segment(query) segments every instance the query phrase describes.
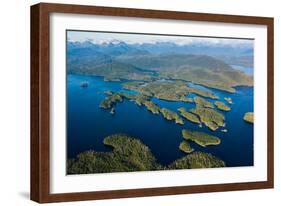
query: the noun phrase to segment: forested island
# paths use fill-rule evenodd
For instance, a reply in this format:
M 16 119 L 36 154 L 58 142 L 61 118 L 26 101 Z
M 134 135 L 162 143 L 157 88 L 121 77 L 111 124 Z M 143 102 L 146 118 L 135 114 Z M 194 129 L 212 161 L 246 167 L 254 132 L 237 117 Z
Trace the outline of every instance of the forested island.
M 214 103 L 217 107 L 217 108 L 223 111 L 229 111 L 232 109 L 224 103 L 219 101 L 217 101 Z
M 179 146 L 179 149 L 184 152 L 186 153 L 190 153 L 194 151 L 194 149 L 190 146 L 189 142 L 185 141 L 182 141 Z
M 162 114 L 163 118 L 164 118 L 170 121 L 173 121 L 178 124 L 184 124 L 184 120 L 180 116 L 193 123 L 197 123 L 201 126 L 203 124 L 213 131 L 217 130 L 220 127 L 225 127 L 225 119 L 224 115 L 214 110 L 214 105 L 201 97 L 195 97 L 193 101 L 188 103 L 195 103 L 195 107 L 187 111 L 183 108 L 179 108 L 180 115 L 176 111 L 172 111 L 166 108 L 162 108 L 157 105 L 151 101 L 152 95 L 147 93 L 133 94 L 116 93 L 108 92 L 106 93 L 107 97 L 99 104 L 101 108 L 110 110 L 110 109 L 114 108 L 114 105 L 123 101 L 123 99 L 127 99 L 135 102 L 139 106 L 145 106 L 151 113 L 159 115 Z
M 217 145 L 221 142 L 219 138 L 202 132 L 192 131 L 186 129 L 182 131 L 182 135 L 185 140 L 189 140 L 194 142 L 198 144 L 203 147 L 205 147 L 209 145 Z
M 68 160 L 67 165 L 67 174 L 83 174 L 98 173 L 121 172 L 143 171 L 164 170 L 182 169 L 205 168 L 225 167 L 225 163 L 218 158 L 208 153 L 199 152 L 195 152 L 177 160 L 168 165 L 161 165 L 154 156 L 148 147 L 142 143 L 139 139 L 133 138 L 124 134 L 116 134 L 104 138 L 104 144 L 112 148 L 112 152 L 97 152 L 93 150 L 86 151 L 77 155 L 76 157 Z

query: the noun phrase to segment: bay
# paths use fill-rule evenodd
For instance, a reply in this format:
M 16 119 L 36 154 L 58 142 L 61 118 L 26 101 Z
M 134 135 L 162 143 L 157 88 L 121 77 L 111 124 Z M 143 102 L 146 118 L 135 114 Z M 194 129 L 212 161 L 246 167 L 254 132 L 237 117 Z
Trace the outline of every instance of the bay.
M 160 163 L 167 165 L 177 159 L 186 155 L 177 148 L 183 139 L 181 133 L 182 129 L 187 129 L 205 132 L 218 136 L 221 140 L 221 144 L 216 146 L 209 146 L 204 148 L 191 142 L 191 146 L 196 150 L 210 153 L 225 161 L 226 165 L 230 167 L 239 166 L 253 166 L 253 125 L 247 123 L 242 119 L 245 113 L 253 110 L 253 87 L 236 87 L 237 92 L 233 94 L 189 83 L 189 86 L 196 87 L 204 90 L 211 91 L 221 98 L 219 99 L 225 102 L 223 97 L 231 97 L 233 102 L 231 106 L 231 111 L 227 112 L 219 111 L 225 115 L 227 132 L 225 133 L 220 130 L 212 131 L 205 126 L 201 127 L 186 120 L 184 125 L 180 125 L 176 124 L 172 121 L 167 121 L 160 115 L 154 115 L 143 107 L 139 107 L 135 103 L 125 100 L 115 106 L 116 111 L 113 116 L 108 110 L 104 110 L 99 107 L 100 102 L 105 98 L 104 92 L 109 90 L 112 91 L 132 92 L 121 88 L 123 81 L 117 82 L 112 82 L 104 81 L 102 77 L 69 74 L 67 76 L 67 154 L 68 158 L 73 158 L 78 154 L 86 150 L 105 151 L 111 151 L 111 149 L 103 144 L 104 137 L 117 133 L 124 133 L 139 139 L 150 148 L 152 152 Z M 169 102 L 153 98 L 152 101 L 163 107 L 176 111 L 180 107 L 184 107 L 188 109 L 192 108 L 196 105 L 190 103 L 176 102 Z M 81 82 L 88 82 L 88 87 L 84 88 L 80 86 Z M 215 100 L 208 99 L 210 102 Z

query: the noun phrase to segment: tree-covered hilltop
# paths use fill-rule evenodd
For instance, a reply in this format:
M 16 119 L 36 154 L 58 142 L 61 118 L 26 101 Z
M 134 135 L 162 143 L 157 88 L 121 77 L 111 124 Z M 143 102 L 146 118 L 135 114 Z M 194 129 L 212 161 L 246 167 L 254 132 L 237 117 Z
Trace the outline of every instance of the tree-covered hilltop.
M 194 149 L 190 146 L 189 142 L 185 141 L 182 141 L 179 146 L 179 149 L 184 152 L 186 153 L 190 153 L 194 151 Z
M 201 168 L 213 168 L 224 167 L 226 166 L 225 162 L 219 159 L 211 154 L 197 151 L 190 154 L 173 162 L 173 163 L 169 165 L 169 169 L 184 169 L 188 168 L 192 169 Z
M 225 104 L 224 103 L 224 102 L 219 101 L 215 101 L 215 103 L 214 103 L 218 109 L 219 109 L 223 111 L 229 111 L 232 109 L 230 107 Z
M 126 89 L 137 91 L 141 93 L 142 94 L 160 99 L 170 101 L 179 101 L 183 98 L 189 93 L 188 90 L 186 83 L 175 81 L 177 82 L 167 81 L 151 81 L 153 82 L 145 83 L 138 83 L 134 84 L 130 82 L 128 83 L 124 83 L 123 86 Z
M 104 139 L 104 144 L 109 146 L 113 148 L 113 152 L 105 152 L 87 151 L 79 154 L 73 159 L 69 159 L 67 165 L 67 170 L 68 174 L 77 174 L 98 173 L 119 172 L 142 171 L 161 169 L 161 165 L 157 163 L 155 158 L 148 147 L 144 145 L 141 141 L 122 134 L 117 134 L 115 135 L 109 136 Z
M 184 124 L 184 121 L 183 120 L 177 113 L 166 108 L 161 108 L 160 112 L 163 116 L 165 119 L 169 120 L 173 120 L 176 122 L 174 123 L 180 124 Z
M 210 102 L 201 97 L 194 97 L 194 102 L 196 103 L 197 107 L 214 108 L 214 105 Z
M 217 145 L 221 142 L 219 138 L 215 136 L 207 134 L 207 133 L 200 132 L 187 130 L 188 129 L 184 129 L 183 131 L 182 129 L 182 135 L 185 140 L 189 140 L 194 142 L 202 146 L 203 147 L 205 147 L 209 145 Z
M 110 109 L 118 102 L 122 102 L 123 98 L 122 95 L 121 95 L 117 93 L 113 93 L 115 94 L 111 93 L 111 95 L 109 92 L 108 95 L 100 104 L 100 107 L 104 109 Z
M 193 102 L 192 98 L 185 97 L 191 93 L 199 95 L 203 97 L 205 97 L 213 99 L 218 99 L 218 97 L 212 93 L 210 92 L 194 88 L 189 87 L 186 82 L 180 81 L 158 80 L 159 81 L 143 82 L 129 82 L 125 83 L 121 86 L 125 89 L 136 91 L 144 95 L 149 96 L 168 101 L 180 101 L 189 103 L 193 103 Z
M 146 106 L 147 110 L 148 110 L 154 114 L 159 114 L 161 110 L 161 108 L 157 105 L 151 101 L 145 101 L 144 104 Z
M 188 169 L 199 168 L 220 167 L 224 167 L 225 165 L 223 161 L 207 153 L 199 152 L 195 152 L 184 157 L 178 160 L 167 166 L 159 164 L 149 148 L 145 145 L 139 140 L 128 136 L 124 134 L 116 134 L 106 137 L 104 140 L 104 144 L 109 146 L 113 148 L 113 152 L 108 152 L 86 151 L 79 154 L 73 159 L 68 159 L 67 164 L 67 174 L 79 174 L 102 173 L 122 172 L 141 171 L 147 171 L 171 169 Z
M 201 124 L 200 120 L 198 116 L 192 113 L 187 111 L 185 108 L 182 107 L 177 110 L 180 112 L 181 116 L 182 116 L 186 119 L 194 123 Z
M 211 108 L 207 108 L 201 107 L 196 106 L 196 107 L 189 110 L 192 113 L 198 116 L 201 122 L 205 124 L 208 128 L 214 131 L 218 129 L 220 127 L 224 127 L 225 125 L 225 119 L 224 115 Z

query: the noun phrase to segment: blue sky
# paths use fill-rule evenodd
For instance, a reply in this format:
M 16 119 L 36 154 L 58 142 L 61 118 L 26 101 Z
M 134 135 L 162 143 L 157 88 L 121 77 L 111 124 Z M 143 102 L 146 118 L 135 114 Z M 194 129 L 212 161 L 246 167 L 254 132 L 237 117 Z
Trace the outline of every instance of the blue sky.
M 209 44 L 215 44 L 219 45 L 220 44 L 224 45 L 244 47 L 244 46 L 248 47 L 252 47 L 254 41 L 252 40 L 239 39 L 217 38 L 192 37 L 186 36 L 174 36 L 152 35 L 137 34 L 117 33 L 97 32 L 75 31 L 67 31 L 67 37 L 68 41 L 80 41 L 78 42 L 88 41 L 88 40 L 98 44 L 104 43 L 112 41 L 123 41 L 129 44 L 140 43 L 144 43 L 167 42 L 172 42 L 180 45 L 184 45 L 200 43 Z

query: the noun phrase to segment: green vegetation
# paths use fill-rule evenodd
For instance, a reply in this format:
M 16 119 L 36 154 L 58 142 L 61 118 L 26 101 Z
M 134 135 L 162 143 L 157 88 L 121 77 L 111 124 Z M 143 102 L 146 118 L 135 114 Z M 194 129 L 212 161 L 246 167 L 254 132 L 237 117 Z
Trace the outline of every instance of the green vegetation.
M 106 109 L 110 109 L 118 102 L 122 102 L 123 98 L 121 94 L 116 93 L 114 94 L 109 95 L 100 103 L 100 107 Z
M 85 75 L 91 75 L 104 77 L 104 81 L 120 81 L 121 79 L 134 80 L 141 80 L 148 81 L 153 79 L 153 73 L 146 70 L 143 70 L 131 64 L 127 64 L 111 58 L 110 56 L 105 55 L 92 51 L 92 53 L 83 54 L 83 55 L 77 54 L 77 56 L 72 57 L 72 55 L 68 55 L 67 64 L 68 73 L 78 74 Z M 79 59 L 78 56 L 79 55 Z
M 129 100 L 134 101 L 137 105 L 141 106 L 144 105 L 147 109 L 149 111 L 153 113 L 154 114 L 159 114 L 161 113 L 165 119 L 169 120 L 173 120 L 178 124 L 184 124 L 184 122 L 182 118 L 175 112 L 165 108 L 161 108 L 157 105 L 148 99 L 150 99 L 150 97 L 148 96 L 143 94 L 139 94 L 133 95 L 133 94 L 113 93 L 107 93 L 112 95 L 107 96 L 106 99 L 101 102 L 100 107 L 106 109 L 111 109 L 111 114 L 115 114 L 115 108 L 114 110 L 113 105 L 117 103 L 115 102 L 120 102 L 125 98 Z
M 123 88 L 125 89 L 132 90 L 136 90 L 137 91 L 139 86 L 143 84 L 144 84 L 144 82 L 136 81 L 138 82 L 133 81 L 135 82 L 127 82 L 122 84 Z
M 179 146 L 179 149 L 184 152 L 186 153 L 190 153 L 194 151 L 194 150 L 187 141 L 182 141 Z
M 168 120 L 176 120 L 174 121 L 178 124 L 184 124 L 184 121 L 183 120 L 177 113 L 165 108 L 161 108 L 160 112 L 161 112 L 164 118 Z
M 188 103 L 193 103 L 194 102 L 193 98 L 189 98 L 185 97 L 182 96 L 180 99 L 180 101 Z
M 177 113 L 166 108 L 161 108 L 150 100 L 151 97 L 146 95 L 142 93 L 138 94 L 132 94 L 114 93 L 110 91 L 105 92 L 108 96 L 101 102 L 100 107 L 106 109 L 111 109 L 109 113 L 114 114 L 116 110 L 112 107 L 118 102 L 122 102 L 124 97 L 125 98 L 134 102 L 141 107 L 142 105 L 146 107 L 148 111 L 152 112 L 154 114 L 162 114 L 165 119 L 170 120 L 174 120 L 178 124 L 184 124 L 184 121 Z M 224 116 L 220 113 L 211 108 L 215 106 L 210 102 L 201 97 L 195 97 L 194 100 L 197 106 L 189 111 L 186 111 L 185 108 L 179 108 L 178 111 L 180 112 L 181 116 L 190 121 L 194 123 L 198 123 L 199 124 L 203 123 L 212 130 L 216 130 L 220 127 L 224 126 Z
M 224 100 L 226 100 L 229 104 L 233 104 L 232 99 L 229 97 L 225 97 Z
M 159 113 L 161 109 L 159 106 L 150 101 L 146 101 L 144 104 L 148 110 L 152 112 L 154 114 L 159 114 Z
M 147 96 L 142 94 L 130 95 L 125 95 L 124 93 L 124 96 L 128 99 L 132 100 L 133 101 L 138 105 L 140 106 L 144 105 L 147 109 L 148 110 L 154 114 L 159 114 L 161 108 L 157 105 L 155 104 L 151 101 L 149 101 L 150 97 Z
M 218 107 L 217 108 L 223 111 L 229 111 L 232 109 L 226 105 L 222 102 L 218 101 L 217 100 L 214 104 Z
M 237 90 L 233 87 L 239 85 L 252 86 L 253 84 L 253 77 L 245 74 L 243 72 L 232 69 L 229 65 L 220 65 L 223 67 L 215 66 L 218 68 L 210 68 L 207 64 L 200 66 L 193 66 L 183 65 L 182 67 L 175 69 L 163 69 L 159 71 L 160 76 L 167 78 L 181 80 L 189 81 L 198 84 L 212 88 L 221 90 L 233 93 Z M 205 61 L 207 57 L 202 57 L 201 60 Z
M 184 97 L 188 94 L 188 88 L 186 84 L 182 82 L 178 81 L 174 82 L 168 81 L 154 81 L 152 82 L 140 84 L 133 84 L 131 83 L 127 84 L 127 83 L 123 84 L 124 88 L 134 90 L 139 92 L 142 94 L 149 96 L 153 96 L 159 99 L 160 99 L 168 101 L 190 101 Z
M 188 120 L 194 123 L 196 123 L 201 124 L 200 120 L 197 115 L 194 114 L 190 112 L 186 111 L 186 109 L 182 107 L 177 110 L 180 112 L 181 116 L 182 116 Z
M 146 95 L 142 93 L 138 94 L 131 94 L 115 93 L 108 91 L 106 93 L 108 96 L 101 102 L 100 107 L 106 109 L 111 109 L 110 113 L 113 114 L 115 113 L 115 109 L 112 107 L 118 102 L 122 102 L 124 98 L 133 101 L 140 106 L 144 105 L 147 109 L 154 114 L 162 114 L 165 119 L 170 120 L 174 120 L 178 124 L 184 124 L 184 121 L 177 113 L 166 108 L 161 108 L 150 100 L 151 97 Z M 197 106 L 189 111 L 186 111 L 185 108 L 179 108 L 178 110 L 183 117 L 191 122 L 200 124 L 203 123 L 212 130 L 215 130 L 225 125 L 224 120 L 224 116 L 220 113 L 211 108 L 215 106 L 210 102 L 201 97 L 195 97 L 194 100 Z M 215 104 L 219 107 L 217 103 Z
M 138 140 L 121 134 L 117 134 L 115 135 L 109 136 L 104 139 L 104 144 L 112 147 L 114 151 L 110 152 L 104 152 L 88 151 L 81 153 L 74 159 L 69 159 L 67 166 L 67 174 L 79 174 L 96 173 L 119 172 L 142 171 L 161 169 L 161 166 L 157 163 L 155 158 L 148 147 L 143 144 Z
M 249 112 L 245 113 L 245 114 L 243 118 L 246 122 L 251 123 L 253 124 L 254 122 L 254 113 L 252 112 Z
M 189 92 L 195 94 L 199 95 L 203 97 L 214 99 L 219 99 L 219 97 L 210 92 L 194 88 L 189 87 L 188 90 Z
M 82 74 L 100 76 L 109 81 L 116 81 L 124 79 L 129 80 L 151 81 L 164 78 L 174 80 L 183 80 L 192 82 L 213 88 L 219 89 L 230 92 L 235 92 L 234 86 L 240 85 L 251 86 L 253 85 L 253 77 L 249 76 L 242 72 L 234 69 L 223 61 L 231 62 L 233 63 L 235 56 L 231 55 L 231 61 L 228 59 L 222 58 L 224 61 L 214 57 L 204 55 L 172 53 L 168 51 L 166 52 L 163 51 L 160 53 L 137 48 L 141 45 L 129 45 L 125 43 L 117 45 L 97 45 L 87 42 L 85 44 L 70 43 L 67 49 L 67 70 L 68 74 Z M 181 51 L 182 48 L 176 47 L 175 46 L 174 51 Z M 238 56 L 237 59 L 241 62 L 241 56 Z
M 149 100 L 151 98 L 147 96 L 142 94 L 130 94 L 122 93 L 119 95 L 121 95 L 125 98 L 136 103 L 139 106 L 145 105 L 145 102 Z
M 132 96 L 132 100 L 136 102 L 135 103 L 139 106 L 141 106 L 145 104 L 145 102 L 150 98 L 147 96 L 142 94 L 139 94 Z
M 111 109 L 111 114 L 115 114 L 115 110 L 113 107 L 116 102 L 120 102 L 125 98 L 129 100 L 134 101 L 137 105 L 142 106 L 144 105 L 147 109 L 149 111 L 153 113 L 154 114 L 159 114 L 161 113 L 165 119 L 169 120 L 173 120 L 178 124 L 184 124 L 184 122 L 182 118 L 175 112 L 165 108 L 161 108 L 157 105 L 151 101 L 149 96 L 143 94 L 139 94 L 133 95 L 133 94 L 113 93 L 107 93 L 109 94 L 106 98 L 106 99 L 101 102 L 100 107 L 106 109 Z
M 217 137 L 210 135 L 206 133 L 194 131 L 186 130 L 182 130 L 182 134 L 184 139 L 193 141 L 202 146 L 205 147 L 209 145 L 216 145 L 220 144 L 220 139 Z
M 216 157 L 208 153 L 198 152 L 194 152 L 190 154 L 173 162 L 170 166 L 169 164 L 169 169 L 181 169 L 194 168 L 192 169 L 199 168 L 213 168 L 224 167 L 226 166 L 224 162 Z
M 214 131 L 220 127 L 224 127 L 225 125 L 225 121 L 224 123 L 225 118 L 222 114 L 218 112 L 213 109 L 209 108 L 197 107 L 190 110 L 190 112 L 199 116 L 200 117 L 200 121 L 205 124 L 208 128 Z
M 223 161 L 215 157 L 210 154 L 201 152 L 195 152 L 175 161 L 170 165 L 166 166 L 159 164 L 154 156 L 151 152 L 150 149 L 139 140 L 128 136 L 123 134 L 116 134 L 106 137 L 104 140 L 104 144 L 109 146 L 113 148 L 113 151 L 109 152 L 99 152 L 91 150 L 80 153 L 76 157 L 72 159 L 68 159 L 67 164 L 67 174 L 79 174 L 102 173 L 122 172 L 141 171 L 166 170 L 167 169 L 186 169 L 201 168 L 220 167 L 224 167 L 225 165 Z
M 194 97 L 194 101 L 198 107 L 213 108 L 214 108 L 214 105 L 210 102 L 201 97 Z
M 189 93 L 193 93 L 201 96 L 213 99 L 218 99 L 218 97 L 212 93 L 207 91 L 199 90 L 201 89 L 192 88 L 187 86 L 186 82 L 180 81 L 158 80 L 159 81 L 154 81 L 146 83 L 142 82 L 131 82 L 125 83 L 123 84 L 123 88 L 140 92 L 140 93 L 148 96 L 152 96 L 157 98 L 160 99 L 168 101 L 181 101 L 189 103 L 193 103 L 193 99 L 191 98 L 186 97 Z
M 170 54 L 160 55 L 146 54 L 148 55 L 128 56 L 119 56 L 117 60 L 127 64 L 135 65 L 136 67 L 148 69 L 158 72 L 160 78 L 167 78 L 177 80 L 182 80 L 189 81 L 206 86 L 217 89 L 233 93 L 236 90 L 232 87 L 239 85 L 252 86 L 253 84 L 253 77 L 247 75 L 240 71 L 235 70 L 230 66 L 224 62 L 215 58 L 209 56 L 203 55 Z

